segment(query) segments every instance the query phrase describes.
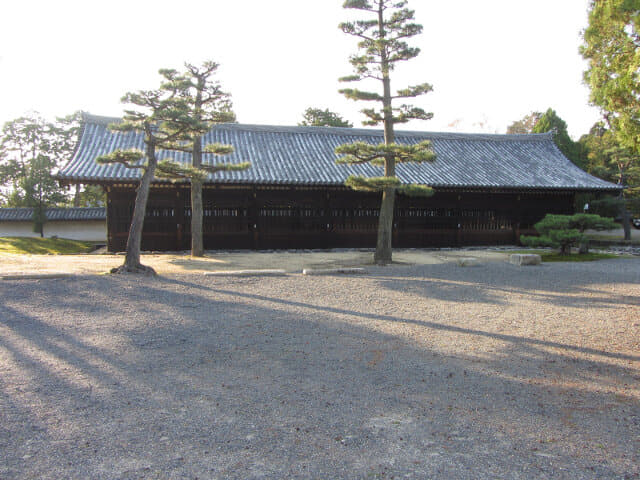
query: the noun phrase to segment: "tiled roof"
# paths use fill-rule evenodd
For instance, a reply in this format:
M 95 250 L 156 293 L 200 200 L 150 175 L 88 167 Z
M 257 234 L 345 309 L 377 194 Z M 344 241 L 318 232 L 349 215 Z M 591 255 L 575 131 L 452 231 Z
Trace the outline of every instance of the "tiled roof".
M 397 175 L 404 183 L 416 183 L 439 187 L 466 187 L 532 189 L 617 190 L 618 186 L 589 175 L 571 163 L 556 147 L 550 134 L 504 135 L 420 132 L 400 131 L 395 133 L 397 143 L 413 144 L 430 139 L 438 160 L 432 163 L 397 165 Z M 223 157 L 204 154 L 204 163 L 251 161 L 252 167 L 244 171 L 218 173 L 209 177 L 209 182 L 218 183 L 341 185 L 349 175 L 379 176 L 383 174 L 382 168 L 369 165 L 337 165 L 334 150 L 340 144 L 362 141 L 378 144 L 384 140 L 380 130 L 325 127 L 290 127 L 235 124 L 222 124 L 214 127 L 204 138 L 205 143 L 217 142 L 234 145 L 235 153 Z M 99 165 L 94 161 L 97 156 L 111 152 L 116 149 L 144 149 L 143 134 L 112 132 L 107 125 L 119 119 L 85 115 L 83 134 L 73 159 L 61 170 L 58 177 L 66 182 L 134 181 L 140 178 L 140 170 L 128 169 L 121 165 Z M 190 154 L 162 151 L 159 158 L 171 158 L 182 163 L 190 162 Z
M 48 221 L 94 221 L 106 220 L 106 209 L 103 207 L 91 207 L 83 208 L 76 207 L 72 208 L 47 208 L 46 215 Z M 33 208 L 0 208 L 0 221 L 32 221 Z

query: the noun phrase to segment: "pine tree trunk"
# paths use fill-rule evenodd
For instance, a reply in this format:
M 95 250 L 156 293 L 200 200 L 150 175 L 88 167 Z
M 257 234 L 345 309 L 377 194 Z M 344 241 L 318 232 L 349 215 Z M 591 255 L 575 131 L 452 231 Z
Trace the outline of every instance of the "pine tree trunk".
M 392 263 L 392 241 L 395 193 L 395 188 L 385 188 L 383 191 L 378 226 L 376 250 L 374 256 L 374 263 L 381 265 Z M 381 50 L 381 60 L 383 91 L 384 139 L 386 145 L 394 144 L 395 138 L 393 124 L 393 119 L 389 65 L 388 59 L 385 51 Z M 395 157 L 387 157 L 385 160 L 385 177 L 395 177 Z M 384 24 L 383 12 L 384 11 L 382 2 L 379 2 L 378 17 L 378 25 L 380 33 L 380 37 L 384 39 L 386 34 Z
M 387 188 L 383 190 L 378 227 L 376 250 L 374 256 L 374 263 L 381 265 L 392 263 L 392 242 L 393 220 L 395 197 L 395 188 Z
M 203 205 L 202 184 L 201 180 L 193 179 L 191 181 L 191 257 L 200 257 L 204 256 L 203 236 Z
M 204 256 L 203 236 L 203 194 L 202 189 L 203 183 L 201 180 L 192 178 L 191 181 L 191 257 L 200 257 Z M 197 137 L 194 141 L 192 155 L 193 168 L 200 168 L 202 165 L 202 154 L 201 137 Z
M 140 262 L 141 242 L 148 198 L 151 184 L 154 177 L 157 161 L 155 154 L 155 145 L 151 140 L 147 145 L 147 156 L 148 164 L 139 185 L 137 192 L 132 220 L 127 241 L 125 260 L 124 264 L 120 267 L 113 269 L 111 273 L 156 273 L 151 267 L 144 266 Z

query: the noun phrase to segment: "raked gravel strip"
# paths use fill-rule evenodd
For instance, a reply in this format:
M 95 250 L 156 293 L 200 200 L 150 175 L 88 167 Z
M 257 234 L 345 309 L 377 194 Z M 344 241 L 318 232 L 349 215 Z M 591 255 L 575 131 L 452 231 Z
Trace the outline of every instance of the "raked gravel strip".
M 526 269 L 503 262 L 487 262 L 479 268 L 460 268 L 454 263 L 413 266 L 372 267 L 362 276 L 206 277 L 200 274 L 155 277 L 120 275 L 0 282 L 0 478 L 5 479 L 319 479 L 424 478 L 443 479 L 636 479 L 640 474 L 640 259 L 624 259 L 585 263 L 554 263 Z
M 205 272 L 204 275 L 207 276 L 281 276 L 286 275 L 286 271 L 283 269 L 254 269 L 250 270 L 237 270 L 217 271 Z

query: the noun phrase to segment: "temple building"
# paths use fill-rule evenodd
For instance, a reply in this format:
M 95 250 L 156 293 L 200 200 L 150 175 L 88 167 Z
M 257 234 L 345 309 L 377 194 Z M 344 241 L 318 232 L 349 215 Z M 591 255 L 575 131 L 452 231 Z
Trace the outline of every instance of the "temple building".
M 204 164 L 250 162 L 252 167 L 244 171 L 222 172 L 210 175 L 204 186 L 204 249 L 299 249 L 349 247 L 374 247 L 381 194 L 356 192 L 343 185 L 348 175 L 381 176 L 383 168 L 369 165 L 337 165 L 334 150 L 340 144 L 362 141 L 377 144 L 383 141 L 382 130 L 325 127 L 295 127 L 230 124 L 213 126 L 202 142 L 231 144 L 236 152 L 225 156 L 204 155 Z M 433 187 L 436 193 L 427 199 L 398 195 L 395 208 L 393 247 L 419 247 L 516 244 L 520 235 L 533 233 L 532 226 L 547 213 L 572 213 L 576 193 L 618 194 L 620 187 L 590 175 L 571 163 L 557 148 L 550 133 L 522 135 L 474 134 L 397 131 L 396 142 L 409 144 L 430 140 L 438 159 L 431 163 L 397 165 L 397 175 L 404 183 L 418 183 Z M 81 136 L 74 156 L 57 176 L 63 184 L 99 184 L 107 191 L 107 235 L 109 251 L 123 251 L 125 247 L 141 170 L 118 165 L 99 165 L 94 158 L 118 149 L 144 149 L 143 134 L 113 132 L 107 127 L 120 119 L 85 115 Z M 188 181 L 173 182 L 159 179 L 152 184 L 146 213 L 142 243 L 142 250 L 186 250 L 190 248 L 190 189 Z M 161 151 L 159 156 L 188 164 L 191 156 L 182 152 Z

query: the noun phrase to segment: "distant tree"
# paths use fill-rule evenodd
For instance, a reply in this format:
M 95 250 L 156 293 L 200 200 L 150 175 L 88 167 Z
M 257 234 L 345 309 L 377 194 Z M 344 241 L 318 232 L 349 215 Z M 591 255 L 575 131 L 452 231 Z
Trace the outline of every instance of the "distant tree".
M 73 207 L 102 207 L 106 205 L 106 194 L 103 188 L 98 185 L 77 185 L 76 191 L 73 197 Z
M 56 133 L 60 147 L 65 153 L 64 157 L 64 161 L 70 161 L 78 141 L 82 123 L 82 112 L 79 111 L 64 117 L 57 117 L 55 123 Z M 72 198 L 68 198 L 64 206 L 83 207 L 98 207 L 106 204 L 106 195 L 103 188 L 97 185 L 90 185 L 76 184 Z
M 584 79 L 591 89 L 590 102 L 600 107 L 620 145 L 630 149 L 635 154 L 640 154 L 640 103 L 639 99 L 640 85 L 640 5 L 638 0 L 590 0 L 589 23 L 584 33 L 584 43 L 581 48 L 582 55 L 588 62 L 588 68 L 584 75 Z
M 535 111 L 530 113 L 526 115 L 520 120 L 515 121 L 507 127 L 507 134 L 528 134 L 532 133 L 535 126 L 542 116 L 543 114 L 540 112 Z
M 579 143 L 585 153 L 586 161 L 586 168 L 589 173 L 604 179 L 621 185 L 624 189 L 617 203 L 625 234 L 625 239 L 629 240 L 631 236 L 631 230 L 628 205 L 640 198 L 640 162 L 638 162 L 638 155 L 634 153 L 632 149 L 622 146 L 613 131 L 602 122 L 598 122 L 593 126 L 588 134 L 582 136 Z M 603 208 L 609 208 L 611 202 L 604 201 Z M 597 200 L 593 205 L 597 206 L 599 204 Z
M 111 273 L 155 273 L 152 268 L 141 264 L 140 255 L 142 234 L 147 202 L 151 184 L 157 173 L 161 176 L 174 176 L 178 172 L 183 176 L 195 177 L 200 174 L 203 179 L 206 172 L 199 172 L 189 166 L 184 167 L 173 163 L 168 160 L 158 161 L 157 151 L 182 139 L 199 126 L 197 121 L 191 118 L 189 106 L 180 96 L 181 83 L 177 81 L 177 73 L 173 70 L 159 70 L 163 78 L 162 88 L 156 90 L 127 93 L 122 99 L 123 103 L 134 105 L 137 109 L 126 111 L 122 122 L 109 126 L 113 130 L 125 132 L 138 131 L 144 134 L 145 151 L 135 150 L 117 150 L 107 155 L 96 157 L 98 163 L 117 163 L 131 169 L 141 169 L 143 173 L 137 191 L 132 220 L 127 241 L 125 260 L 123 265 L 113 269 Z
M 71 140 L 71 134 L 62 125 L 47 121 L 36 114 L 30 114 L 6 123 L 3 127 L 0 142 L 0 204 L 10 207 L 33 207 L 34 231 L 43 236 L 43 227 L 46 220 L 46 208 L 64 203 L 68 200 L 65 193 L 53 176 L 63 161 L 70 159 L 74 144 Z
M 303 116 L 303 121 L 298 125 L 303 126 L 319 126 L 342 127 L 354 127 L 349 121 L 345 120 L 338 114 L 327 109 L 323 110 L 316 108 L 307 108 Z
M 373 92 L 347 88 L 339 91 L 349 99 L 368 101 L 380 104 L 382 109 L 368 108 L 361 111 L 367 118 L 363 123 L 367 125 L 384 125 L 384 143 L 374 145 L 363 142 L 342 145 L 336 148 L 336 153 L 343 156 L 336 161 L 345 164 L 357 164 L 370 163 L 384 168 L 384 176 L 371 178 L 349 176 L 345 185 L 357 190 L 383 193 L 379 217 L 377 241 L 374 261 L 380 265 L 392 262 L 392 234 L 395 196 L 397 191 L 410 195 L 428 196 L 433 194 L 433 189 L 420 185 L 402 185 L 396 174 L 396 162 L 424 162 L 436 160 L 429 141 L 413 145 L 403 145 L 395 143 L 394 125 L 414 119 L 429 120 L 433 115 L 420 108 L 404 104 L 393 108 L 393 100 L 418 97 L 433 90 L 428 82 L 398 90 L 394 96 L 391 89 L 391 74 L 396 64 L 415 58 L 421 50 L 409 46 L 405 40 L 422 32 L 423 27 L 413 22 L 415 12 L 405 7 L 408 2 L 403 0 L 346 0 L 342 7 L 365 12 L 373 18 L 339 24 L 342 31 L 359 39 L 359 53 L 349 58 L 355 74 L 339 79 L 344 82 L 371 80 L 381 82 L 382 92 Z
M 566 122 L 559 117 L 554 109 L 549 108 L 538 120 L 532 129 L 532 133 L 545 133 L 551 131 L 554 133 L 554 141 L 562 153 L 574 164 L 583 169 L 585 168 L 585 162 L 581 154 L 580 146 L 569 137 Z
M 561 254 L 569 254 L 572 246 L 580 245 L 580 253 L 588 253 L 588 240 L 584 233 L 587 229 L 598 230 L 609 230 L 618 227 L 613 219 L 591 214 L 557 215 L 551 214 L 547 214 L 542 220 L 533 226 L 540 234 L 540 236 L 521 236 L 520 240 L 524 245 L 533 246 L 548 246 L 554 248 L 559 248 Z
M 231 154 L 235 150 L 231 145 L 213 144 L 202 146 L 203 135 L 209 131 L 212 125 L 235 121 L 235 115 L 231 109 L 230 95 L 222 91 L 220 84 L 212 79 L 219 66 L 216 62 L 207 61 L 200 67 L 186 63 L 186 72 L 181 74 L 174 71 L 172 80 L 163 87 L 169 91 L 176 88 L 192 122 L 191 126 L 175 142 L 165 142 L 164 148 L 191 153 L 193 170 L 184 170 L 165 164 L 164 176 L 178 178 L 189 178 L 191 185 L 191 256 L 200 257 L 204 255 L 203 229 L 203 207 L 202 190 L 204 178 L 201 172 L 215 173 L 221 171 L 232 171 L 245 170 L 251 166 L 248 162 L 234 164 L 228 163 L 220 163 L 209 165 L 203 164 L 203 152 L 218 155 Z M 181 123 L 177 128 L 185 128 Z

